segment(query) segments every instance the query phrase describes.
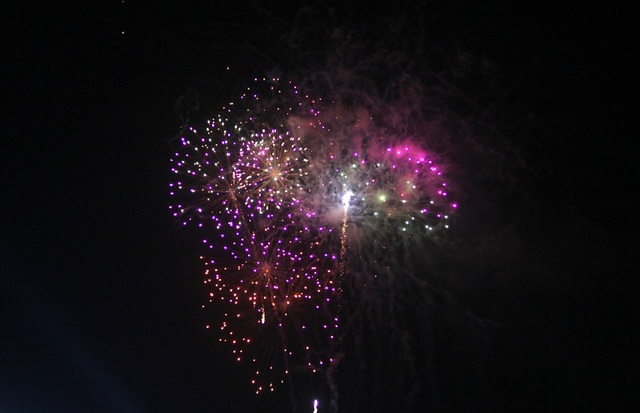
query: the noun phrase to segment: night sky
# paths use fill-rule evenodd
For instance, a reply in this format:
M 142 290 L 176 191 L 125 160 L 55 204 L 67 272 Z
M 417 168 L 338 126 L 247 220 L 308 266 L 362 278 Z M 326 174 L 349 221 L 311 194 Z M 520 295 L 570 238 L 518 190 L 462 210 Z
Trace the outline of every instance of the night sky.
M 112 0 L 71 5 L 57 1 L 2 11 L 2 135 L 0 145 L 0 412 L 290 412 L 287 390 L 256 398 L 243 371 L 206 328 L 213 310 L 202 311 L 207 298 L 195 239 L 176 225 L 168 210 L 169 154 L 193 95 L 199 95 L 199 121 L 213 115 L 254 77 L 278 67 L 284 73 L 304 70 L 328 46 L 326 41 L 299 43 L 294 50 L 283 50 L 301 12 L 358 34 L 383 32 L 381 26 L 408 9 L 410 2 L 383 2 L 378 6 L 270 5 L 266 2 L 161 1 L 148 3 Z M 460 326 L 451 314 L 468 314 L 497 327 L 483 364 L 464 360 L 438 367 L 442 385 L 428 388 L 437 394 L 421 398 L 412 411 L 631 411 L 636 370 L 632 363 L 638 343 L 634 300 L 640 290 L 629 258 L 636 239 L 633 209 L 638 180 L 632 166 L 635 132 L 628 127 L 633 105 L 627 104 L 635 74 L 630 67 L 637 22 L 630 11 L 608 4 L 590 7 L 526 2 L 425 1 L 418 9 L 425 17 L 423 31 L 435 56 L 459 55 L 462 48 L 500 68 L 504 81 L 494 89 L 462 79 L 458 86 L 467 96 L 475 90 L 488 91 L 491 101 L 504 105 L 505 116 L 492 119 L 492 125 L 528 118 L 526 134 L 498 148 L 515 148 L 527 161 L 521 171 L 486 185 L 496 193 L 484 198 L 471 190 L 457 234 L 492 242 L 471 249 L 478 254 L 451 270 L 455 278 L 433 280 L 437 291 L 453 303 L 434 316 L 440 323 Z M 452 340 L 475 338 L 471 330 L 449 335 L 450 327 L 434 340 L 440 348 L 453 349 Z M 477 396 L 463 376 L 475 368 L 483 369 L 483 394 Z M 363 384 L 343 399 L 348 402 L 369 396 Z M 460 165 L 472 177 L 483 165 Z M 483 215 L 493 201 L 498 212 L 488 218 Z M 446 60 L 437 60 L 438 72 L 447 74 Z M 299 411 L 312 412 L 311 401 Z M 457 358 L 443 349 L 442 357 Z M 514 175 L 510 188 L 501 188 Z

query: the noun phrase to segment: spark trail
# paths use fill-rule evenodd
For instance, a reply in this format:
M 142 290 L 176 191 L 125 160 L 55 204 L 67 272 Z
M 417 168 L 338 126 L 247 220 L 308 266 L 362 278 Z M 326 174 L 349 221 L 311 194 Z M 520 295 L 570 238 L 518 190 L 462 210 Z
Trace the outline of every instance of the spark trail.
M 337 290 L 339 295 L 343 294 L 342 293 L 342 280 L 345 276 L 346 264 L 347 237 L 348 215 L 349 203 L 351 198 L 353 194 L 349 189 L 342 197 L 342 203 L 344 211 L 343 215 L 341 228 L 340 251 L 339 271 L 338 273 L 339 277 Z

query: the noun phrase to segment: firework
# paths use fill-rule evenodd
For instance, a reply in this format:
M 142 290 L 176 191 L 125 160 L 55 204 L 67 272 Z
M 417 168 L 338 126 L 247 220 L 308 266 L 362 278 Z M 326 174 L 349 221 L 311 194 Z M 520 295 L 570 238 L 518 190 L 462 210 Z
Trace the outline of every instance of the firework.
M 211 287 L 210 299 L 224 314 L 219 328 L 221 341 L 229 344 L 236 359 L 254 364 L 255 373 L 252 379 L 258 393 L 273 388 L 299 372 L 323 372 L 333 361 L 340 337 L 348 326 L 341 321 L 343 282 L 351 273 L 350 263 L 361 262 L 357 267 L 374 268 L 375 275 L 384 273 L 373 266 L 388 266 L 378 250 L 380 245 L 389 254 L 394 240 L 403 237 L 411 242 L 448 226 L 448 219 L 458 205 L 451 201 L 448 186 L 434 156 L 412 139 L 395 137 L 383 126 L 369 126 L 364 132 L 360 117 L 347 116 L 319 99 L 312 99 L 292 83 L 273 79 L 259 80 L 201 131 L 192 128 L 181 139 L 181 145 L 172 158 L 172 170 L 177 178 L 169 186 L 176 202 L 170 208 L 184 226 L 193 223 L 203 232 L 205 284 Z

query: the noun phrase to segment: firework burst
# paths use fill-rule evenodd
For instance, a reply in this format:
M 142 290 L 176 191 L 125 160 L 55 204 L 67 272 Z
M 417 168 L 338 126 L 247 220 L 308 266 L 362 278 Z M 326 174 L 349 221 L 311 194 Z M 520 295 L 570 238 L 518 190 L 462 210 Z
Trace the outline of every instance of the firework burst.
M 383 126 L 362 126 L 374 124 L 374 117 L 347 116 L 319 99 L 312 99 L 291 82 L 263 78 L 223 110 L 224 115 L 209 123 L 202 133 L 191 128 L 172 158 L 172 170 L 177 178 L 169 186 L 176 202 L 171 208 L 175 217 L 185 225 L 194 222 L 203 230 L 205 284 L 211 286 L 211 302 L 219 305 L 224 314 L 220 327 L 220 340 L 230 345 L 237 361 L 253 363 L 255 370 L 252 380 L 258 393 L 269 390 L 300 372 L 323 372 L 333 362 L 340 337 L 348 327 L 341 320 L 344 281 L 358 268 L 373 268 L 376 277 L 387 270 L 375 270 L 376 262 L 386 269 L 389 264 L 378 256 L 400 237 L 411 240 L 429 236 L 438 229 L 447 227 L 449 217 L 458 205 L 451 198 L 443 172 L 436 163 L 436 157 L 410 138 L 398 139 Z

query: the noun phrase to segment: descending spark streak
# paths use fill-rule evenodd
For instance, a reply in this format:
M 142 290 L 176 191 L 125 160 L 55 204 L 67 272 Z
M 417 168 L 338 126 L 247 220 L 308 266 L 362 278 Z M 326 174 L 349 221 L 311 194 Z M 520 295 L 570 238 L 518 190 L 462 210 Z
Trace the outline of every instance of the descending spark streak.
M 342 222 L 341 229 L 341 242 L 339 268 L 338 276 L 339 276 L 337 289 L 338 291 L 338 295 L 341 296 L 343 291 L 342 290 L 342 281 L 345 275 L 346 265 L 347 236 L 348 217 L 349 203 L 353 193 L 353 192 L 349 190 L 342 196 L 343 212 Z

